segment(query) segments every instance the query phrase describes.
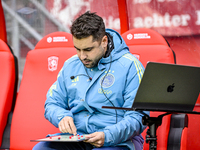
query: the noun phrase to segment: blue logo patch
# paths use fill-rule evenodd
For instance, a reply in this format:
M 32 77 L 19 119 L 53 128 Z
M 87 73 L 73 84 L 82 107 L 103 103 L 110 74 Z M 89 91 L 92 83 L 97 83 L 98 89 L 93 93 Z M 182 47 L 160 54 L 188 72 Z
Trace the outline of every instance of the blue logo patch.
M 115 80 L 115 77 L 111 74 L 107 74 L 105 78 L 105 76 L 102 77 L 100 81 L 100 85 L 104 88 L 108 88 L 112 86 Z M 102 82 L 103 79 L 103 84 Z

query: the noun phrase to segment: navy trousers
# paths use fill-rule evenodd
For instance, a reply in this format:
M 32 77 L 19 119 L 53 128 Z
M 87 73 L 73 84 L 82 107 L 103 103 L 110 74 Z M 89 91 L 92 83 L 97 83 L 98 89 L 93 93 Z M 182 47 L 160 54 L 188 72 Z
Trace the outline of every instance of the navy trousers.
M 32 150 L 130 150 L 126 147 L 108 147 L 94 148 L 91 144 L 83 142 L 66 142 L 68 143 L 64 142 L 38 142 L 40 143 L 36 144 Z

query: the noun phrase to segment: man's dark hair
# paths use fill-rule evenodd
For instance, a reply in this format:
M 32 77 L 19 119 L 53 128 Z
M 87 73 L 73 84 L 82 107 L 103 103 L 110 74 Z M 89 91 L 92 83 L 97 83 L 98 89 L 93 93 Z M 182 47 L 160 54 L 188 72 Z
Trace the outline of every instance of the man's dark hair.
M 93 41 L 100 41 L 103 37 L 105 34 L 105 25 L 102 18 L 94 13 L 92 13 L 88 11 L 87 12 L 83 14 L 74 21 L 71 27 L 71 32 L 74 37 L 78 39 L 86 38 L 92 35 L 93 37 Z

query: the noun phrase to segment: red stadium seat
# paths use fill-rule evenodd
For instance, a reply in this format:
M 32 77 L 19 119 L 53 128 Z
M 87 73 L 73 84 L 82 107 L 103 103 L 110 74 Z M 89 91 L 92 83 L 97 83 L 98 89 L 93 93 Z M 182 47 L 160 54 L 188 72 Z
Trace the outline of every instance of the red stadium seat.
M 13 104 L 13 100 L 16 94 L 17 80 L 17 71 L 15 63 L 15 58 L 7 44 L 2 40 L 0 38 L 0 71 L 1 69 L 0 78 L 0 149 L 1 147 L 2 141 L 5 128 L 8 120 L 8 116 L 11 111 L 12 106 Z
M 191 149 L 194 150 L 199 150 L 200 148 L 200 143 L 199 145 L 200 137 L 200 115 L 192 114 L 188 114 L 188 126 L 187 141 L 187 150 Z M 195 105 L 194 110 L 195 111 L 200 112 L 200 101 Z
M 5 21 L 4 14 L 1 2 L 1 0 L 0 1 L 0 39 L 1 39 L 5 42 L 7 43 L 6 26 Z
M 68 33 L 62 32 L 56 32 L 50 34 L 46 36 L 40 41 L 39 41 L 34 50 L 28 52 L 25 65 L 16 103 L 14 111 L 13 116 L 11 127 L 10 150 L 31 150 L 36 143 L 37 142 L 30 142 L 30 140 L 40 138 L 44 138 L 48 134 L 58 133 L 59 132 L 58 128 L 54 127 L 51 123 L 44 118 L 44 104 L 46 99 L 46 95 L 48 90 L 52 84 L 56 81 L 57 75 L 66 60 L 77 53 L 73 45 L 72 39 L 72 35 Z
M 126 32 L 122 34 L 122 36 L 128 46 L 131 53 L 133 54 L 140 60 L 144 67 L 146 67 L 147 62 L 151 61 L 154 62 L 170 63 L 174 64 L 176 62 L 175 57 L 175 55 L 164 38 L 163 37 L 163 36 L 153 30 L 145 28 L 136 28 L 138 29 L 133 29 Z
M 133 54 L 140 60 L 144 67 L 146 67 L 146 65 L 149 61 L 154 62 L 168 63 L 175 64 L 176 60 L 175 55 L 173 51 L 169 46 L 168 42 L 163 38 L 163 36 L 153 30 L 145 28 L 138 28 L 136 29 L 132 29 L 122 34 L 122 36 L 126 43 L 129 48 L 130 52 Z M 161 126 L 158 127 L 157 132 L 157 149 L 160 150 L 167 150 L 168 145 L 170 140 L 168 140 L 169 134 L 172 126 L 170 124 L 172 118 L 171 116 L 173 115 L 168 115 L 163 117 Z M 185 126 L 181 129 L 182 136 L 184 136 L 184 139 L 181 138 L 182 141 L 186 141 L 187 136 L 185 136 L 187 132 Z M 156 117 L 164 113 L 165 112 L 150 112 L 150 117 Z M 144 146 L 144 150 L 148 150 L 149 149 L 149 145 L 145 143 Z M 145 139 L 147 129 L 142 133 L 142 134 Z M 186 146 L 181 143 L 181 146 L 182 150 L 186 147 Z M 186 118 L 181 118 L 184 119 Z

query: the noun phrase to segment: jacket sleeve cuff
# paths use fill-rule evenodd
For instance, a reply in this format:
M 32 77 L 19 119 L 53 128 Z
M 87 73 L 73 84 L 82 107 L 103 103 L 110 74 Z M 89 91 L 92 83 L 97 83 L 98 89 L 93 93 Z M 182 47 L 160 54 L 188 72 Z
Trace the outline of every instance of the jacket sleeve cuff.
M 68 112 L 61 115 L 59 115 L 57 116 L 58 122 L 59 123 L 64 117 L 68 116 L 73 118 L 73 114 L 69 111 Z
M 104 130 L 105 138 L 104 142 L 104 146 L 110 146 L 114 144 L 114 143 L 111 133 L 110 134 L 109 130 Z

